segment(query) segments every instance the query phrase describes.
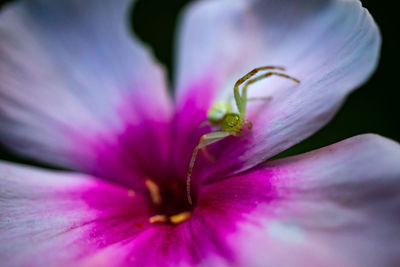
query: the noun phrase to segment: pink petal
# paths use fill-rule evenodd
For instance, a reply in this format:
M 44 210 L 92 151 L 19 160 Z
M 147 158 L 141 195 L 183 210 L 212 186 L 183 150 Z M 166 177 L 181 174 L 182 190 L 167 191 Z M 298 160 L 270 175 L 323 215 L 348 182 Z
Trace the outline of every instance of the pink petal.
M 400 231 L 398 226 L 400 222 L 400 146 L 392 141 L 375 135 L 361 135 L 303 155 L 271 162 L 241 175 L 211 184 L 201 196 L 200 206 L 211 207 L 219 211 L 214 214 L 225 214 L 225 228 L 235 222 L 236 230 L 226 237 L 237 257 L 238 265 L 249 266 L 396 266 L 400 261 Z M 219 217 L 214 217 L 215 225 L 220 221 Z
M 215 227 L 214 217 L 209 216 L 201 211 L 193 213 L 191 219 L 178 225 L 150 224 L 149 217 L 153 215 L 145 198 L 139 193 L 82 175 L 36 169 L 0 162 L 0 261 L 2 266 L 160 266 L 193 265 L 199 263 L 209 263 L 214 267 L 217 262 L 226 263 L 232 262 L 234 258 L 224 239 L 226 233 L 232 231 L 231 227 Z
M 148 228 L 149 211 L 147 208 L 148 204 L 143 196 L 123 188 L 80 175 L 46 171 L 25 167 L 18 166 L 0 162 L 0 261 L 2 266 L 71 266 L 83 260 L 114 244 L 120 244 L 139 235 Z
M 400 148 L 398 144 L 380 137 L 368 135 L 353 138 L 331 146 L 300 156 L 268 163 L 261 167 L 241 175 L 210 184 L 202 189 L 195 209 L 190 219 L 178 225 L 149 225 L 146 220 L 150 214 L 140 194 L 132 196 L 129 191 L 88 177 L 36 170 L 0 163 L 0 238 L 0 259 L 3 264 L 38 266 L 48 265 L 67 266 L 73 265 L 86 266 L 189 266 L 193 265 L 208 266 L 306 266 L 386 266 L 398 262 L 400 233 L 397 228 L 399 210 Z
M 95 168 L 105 162 L 112 165 L 117 153 L 123 154 L 133 139 L 140 141 L 141 148 L 130 149 L 130 172 L 139 172 L 138 155 L 146 162 L 161 161 L 141 151 L 161 150 L 157 157 L 164 157 L 168 152 L 166 140 L 168 123 L 170 119 L 172 107 L 166 89 L 163 69 L 155 63 L 148 50 L 133 37 L 129 31 L 127 17 L 130 1 L 96 0 L 77 1 L 73 0 L 47 1 L 39 0 L 18 1 L 7 6 L 0 15 L 0 122 L 2 126 L 0 130 L 1 141 L 17 151 L 29 157 L 72 168 L 108 175 L 117 168 L 128 168 L 124 166 L 104 166 L 101 170 Z
M 273 78 L 257 82 L 254 86 L 249 88 L 249 97 L 257 96 L 272 97 L 270 101 L 249 102 L 246 117 L 253 122 L 254 128 L 239 138 L 231 138 L 216 144 L 211 151 L 217 160 L 217 164 L 207 164 L 207 178 L 240 172 L 261 162 L 299 142 L 318 130 L 331 119 L 346 97 L 351 91 L 362 84 L 371 74 L 377 63 L 380 45 L 380 36 L 378 28 L 367 10 L 363 9 L 359 0 L 307 1 L 230 1 L 200 1 L 187 10 L 182 21 L 181 38 L 179 44 L 177 108 L 177 134 L 184 144 L 178 150 L 177 161 L 189 160 L 191 151 L 198 142 L 201 134 L 211 129 L 201 131 L 197 128 L 206 118 L 206 112 L 216 100 L 227 100 L 229 96 L 233 96 L 233 86 L 237 79 L 255 67 L 270 65 L 284 66 L 288 69 L 286 73 L 300 79 L 301 85 L 282 78 Z

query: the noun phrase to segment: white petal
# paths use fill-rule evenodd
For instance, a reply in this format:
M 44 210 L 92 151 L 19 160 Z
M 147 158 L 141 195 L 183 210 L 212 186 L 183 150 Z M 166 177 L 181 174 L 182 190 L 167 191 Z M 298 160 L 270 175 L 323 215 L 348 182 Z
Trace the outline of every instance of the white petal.
M 164 123 L 169 120 L 171 108 L 165 85 L 164 73 L 151 57 L 149 52 L 130 35 L 127 17 L 130 1 L 94 0 L 63 0 L 57 1 L 39 0 L 17 1 L 3 9 L 0 15 L 0 140 L 7 145 L 28 156 L 69 167 L 80 165 L 75 161 L 91 161 L 93 156 L 85 140 L 95 138 L 99 135 L 115 140 L 115 136 L 124 131 L 127 125 L 138 125 L 146 119 Z
M 208 176 L 217 175 L 226 175 L 227 169 L 236 172 L 253 166 L 299 142 L 318 130 L 331 119 L 348 94 L 367 79 L 376 66 L 380 47 L 380 36 L 378 28 L 369 13 L 361 5 L 359 0 L 311 1 L 307 0 L 293 1 L 210 1 L 204 0 L 197 3 L 189 8 L 184 16 L 179 46 L 177 103 L 179 112 L 178 121 L 180 129 L 184 129 L 187 121 L 191 121 L 191 129 L 186 129 L 187 134 L 180 137 L 184 140 L 193 140 L 189 150 L 181 153 L 190 158 L 190 151 L 198 141 L 198 137 L 192 133 L 200 123 L 206 120 L 206 112 L 214 102 L 233 96 L 233 86 L 237 79 L 253 68 L 268 65 L 286 66 L 286 73 L 299 79 L 302 83 L 298 85 L 291 81 L 276 77 L 257 82 L 254 86 L 249 88 L 249 97 L 271 97 L 270 101 L 249 102 L 246 117 L 253 122 L 254 127 L 249 134 L 215 150 L 220 152 L 222 163 L 216 165 Z

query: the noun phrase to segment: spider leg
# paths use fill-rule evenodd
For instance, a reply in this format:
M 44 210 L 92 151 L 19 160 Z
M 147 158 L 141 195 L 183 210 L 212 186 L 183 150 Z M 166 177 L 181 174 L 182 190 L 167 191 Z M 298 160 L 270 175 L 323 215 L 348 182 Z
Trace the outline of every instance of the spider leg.
M 266 97 L 257 97 L 247 98 L 247 102 L 254 101 L 268 101 L 272 100 L 272 97 L 270 96 Z
M 222 131 L 214 131 L 216 132 L 211 132 L 203 135 L 200 139 L 199 144 L 194 148 L 190 162 L 187 174 L 186 188 L 187 190 L 187 198 L 190 205 L 192 205 L 191 190 L 191 178 L 194 166 L 199 149 L 203 149 L 207 146 L 219 141 L 231 135 L 235 135 L 236 134 L 232 132 Z
M 242 100 L 240 96 L 239 90 L 239 86 L 247 80 L 256 74 L 260 71 L 264 70 L 275 69 L 283 71 L 285 71 L 285 68 L 278 66 L 265 66 L 261 67 L 255 68 L 242 77 L 238 80 L 237 81 L 234 86 L 234 96 L 236 104 L 239 110 L 240 113 L 241 111 L 241 102 Z
M 201 150 L 205 158 L 209 161 L 213 163 L 215 163 L 216 160 L 215 159 L 211 154 L 206 147 L 202 147 L 204 148 L 201 148 Z
M 247 92 L 248 86 L 262 79 L 264 79 L 271 76 L 277 76 L 285 78 L 293 81 L 297 83 L 299 83 L 301 82 L 297 79 L 288 75 L 282 73 L 276 72 L 267 72 L 267 73 L 260 75 L 255 78 L 248 80 L 243 87 L 241 98 L 241 107 L 239 110 L 239 112 L 242 118 L 244 119 L 246 110 L 247 98 Z
M 235 84 L 235 86 L 239 86 L 247 80 L 256 74 L 260 71 L 264 70 L 275 69 L 283 71 L 285 71 L 285 69 L 284 67 L 276 66 L 262 66 L 264 67 L 259 67 L 255 68 L 249 72 L 239 79 L 237 81 Z
M 252 129 L 253 125 L 249 120 L 245 120 L 244 122 L 247 126 L 247 127 L 249 130 Z
M 205 121 L 201 123 L 198 127 L 198 128 L 202 128 L 206 126 L 212 126 L 212 123 L 209 121 Z

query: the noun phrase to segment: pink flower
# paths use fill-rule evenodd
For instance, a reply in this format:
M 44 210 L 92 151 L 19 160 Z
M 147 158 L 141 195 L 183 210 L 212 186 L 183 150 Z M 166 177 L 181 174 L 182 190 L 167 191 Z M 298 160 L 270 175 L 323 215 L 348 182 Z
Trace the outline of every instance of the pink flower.
M 314 133 L 331 119 L 349 93 L 367 79 L 376 66 L 380 44 L 380 34 L 372 18 L 357 0 L 199 1 L 185 12 L 181 26 L 174 102 L 167 92 L 163 71 L 144 46 L 128 33 L 125 19 L 129 1 L 101 0 L 27 0 L 8 5 L 0 16 L 0 140 L 16 151 L 34 159 L 71 169 L 78 173 L 53 171 L 2 162 L 0 166 L 0 261 L 2 266 L 353 266 L 397 266 L 400 262 L 400 148 L 398 144 L 376 135 L 361 135 L 303 155 L 273 161 L 265 161 Z M 230 137 L 209 147 L 209 152 L 217 161 L 212 163 L 199 154 L 192 180 L 193 207 L 188 204 L 185 190 L 186 174 L 191 154 L 201 135 L 212 130 L 207 127 L 199 128 L 212 104 L 231 96 L 234 82 L 248 70 L 263 65 L 284 65 L 291 75 L 302 80 L 300 85 L 276 78 L 260 81 L 250 89 L 250 96 L 270 96 L 271 100 L 250 103 L 247 115 L 254 127 L 239 137 Z

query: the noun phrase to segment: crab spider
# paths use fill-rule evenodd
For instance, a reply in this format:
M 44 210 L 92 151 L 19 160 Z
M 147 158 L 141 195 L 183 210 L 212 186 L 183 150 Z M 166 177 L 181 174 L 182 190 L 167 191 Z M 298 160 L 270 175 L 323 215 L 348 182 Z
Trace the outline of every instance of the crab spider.
M 229 102 L 221 101 L 214 104 L 207 113 L 208 124 L 218 127 L 219 130 L 208 133 L 201 136 L 198 145 L 194 148 L 188 168 L 186 186 L 188 203 L 192 206 L 191 187 L 191 178 L 196 158 L 199 150 L 201 149 L 209 159 L 211 157 L 205 149 L 206 147 L 223 139 L 229 136 L 240 136 L 242 131 L 246 125 L 248 129 L 252 129 L 252 123 L 245 119 L 247 103 L 248 101 L 257 100 L 270 100 L 270 97 L 264 98 L 247 98 L 247 92 L 248 86 L 262 79 L 272 76 L 277 76 L 292 80 L 297 83 L 301 83 L 299 80 L 283 73 L 272 71 L 262 74 L 254 78 L 251 78 L 260 71 L 267 70 L 277 70 L 284 71 L 284 67 L 272 66 L 262 66 L 254 69 L 239 79 L 234 86 L 234 98 L 239 113 L 233 112 Z M 240 95 L 239 86 L 245 83 L 242 90 L 242 94 Z

